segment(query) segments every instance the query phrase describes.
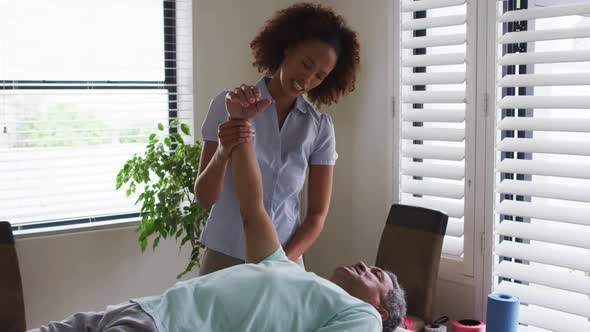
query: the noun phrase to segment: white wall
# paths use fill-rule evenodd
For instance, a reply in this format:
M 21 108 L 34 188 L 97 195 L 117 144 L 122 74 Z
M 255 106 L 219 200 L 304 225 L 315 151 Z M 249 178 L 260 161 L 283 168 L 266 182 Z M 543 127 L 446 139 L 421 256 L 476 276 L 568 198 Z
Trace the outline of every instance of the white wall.
M 393 197 L 392 157 L 393 153 L 390 97 L 393 90 L 391 61 L 392 36 L 390 30 L 391 24 L 392 2 L 388 0 L 333 0 L 317 1 L 333 6 L 360 35 L 362 71 L 357 83 L 357 90 L 329 110 L 335 122 L 339 158 L 335 171 L 334 193 L 330 212 L 325 229 L 318 241 L 306 256 L 307 268 L 326 277 L 335 266 L 361 259 L 368 263 L 374 263 L 379 238 Z M 33 327 L 53 319 L 60 319 L 73 311 L 102 309 L 105 305 L 123 301 L 129 298 L 158 293 L 174 283 L 176 273 L 182 270 L 187 259 L 187 252 L 180 253 L 172 241 L 163 242 L 155 254 L 149 250 L 142 256 L 133 229 L 113 229 L 17 240 L 17 247 L 24 284 L 28 326 Z M 295 2 L 284 0 L 193 0 L 194 22 L 195 127 L 198 132 L 207 110 L 210 99 L 222 90 L 244 83 L 254 83 L 261 76 L 251 66 L 249 42 L 263 23 L 276 10 Z M 474 289 L 473 285 L 440 280 L 439 285 L 438 310 L 455 318 L 473 316 Z

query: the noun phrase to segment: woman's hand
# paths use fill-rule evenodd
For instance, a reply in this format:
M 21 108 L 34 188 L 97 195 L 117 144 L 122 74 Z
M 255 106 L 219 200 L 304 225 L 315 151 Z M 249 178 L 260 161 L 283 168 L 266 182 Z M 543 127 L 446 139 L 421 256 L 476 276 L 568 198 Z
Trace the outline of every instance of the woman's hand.
M 250 123 L 246 120 L 238 120 L 230 119 L 221 124 L 218 128 L 218 136 L 219 140 L 218 149 L 218 154 L 222 157 L 227 160 L 230 156 L 233 149 L 237 145 L 251 141 L 255 133 Z
M 226 108 L 229 115 L 230 119 L 236 119 L 249 120 L 255 116 L 258 112 L 262 112 L 266 107 L 272 103 L 271 99 L 260 99 L 261 95 L 260 89 L 255 86 L 250 86 L 243 84 L 241 86 L 228 93 L 225 98 L 226 102 Z

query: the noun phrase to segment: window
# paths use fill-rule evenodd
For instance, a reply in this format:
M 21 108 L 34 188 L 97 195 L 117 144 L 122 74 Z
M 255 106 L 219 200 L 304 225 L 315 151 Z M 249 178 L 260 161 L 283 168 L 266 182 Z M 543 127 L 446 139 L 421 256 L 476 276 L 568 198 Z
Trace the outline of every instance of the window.
M 492 291 L 513 294 L 521 299 L 521 329 L 527 331 L 561 331 L 590 330 L 590 172 L 590 15 L 590 0 L 417 0 L 401 1 L 399 19 L 395 21 L 400 32 L 398 89 L 394 94 L 398 103 L 396 118 L 398 172 L 396 176 L 399 187 L 398 200 L 402 203 L 442 210 L 450 216 L 443 252 L 442 276 L 474 286 L 479 306 L 474 312 L 485 312 L 486 295 Z M 443 273 L 448 264 L 458 277 Z
M 421 206 L 441 210 L 450 215 L 443 247 L 444 256 L 456 262 L 470 261 L 471 251 L 464 251 L 464 245 L 472 243 L 474 154 L 473 147 L 465 144 L 474 137 L 474 117 L 475 85 L 474 72 L 475 40 L 473 15 L 475 8 L 467 0 L 425 0 L 421 1 L 402 1 L 400 27 L 401 35 L 401 65 L 400 90 L 397 99 L 400 103 L 399 126 L 395 132 L 399 134 L 398 156 L 400 165 L 399 186 L 399 199 L 402 204 Z M 470 267 L 466 264 L 464 271 L 469 274 Z
M 134 206 L 135 199 L 127 198 L 124 191 L 115 191 L 116 174 L 128 158 L 144 149 L 149 132 L 155 129 L 158 122 L 166 124 L 173 119 L 192 124 L 192 78 L 191 2 L 168 0 L 103 0 L 99 1 L 61 0 L 0 0 L 0 219 L 9 221 L 19 229 L 51 225 L 59 225 L 137 217 L 139 209 Z
M 521 299 L 520 320 L 524 331 L 590 331 L 590 97 L 590 1 L 498 1 L 497 65 L 496 150 L 496 169 L 494 235 L 493 290 L 514 295 Z

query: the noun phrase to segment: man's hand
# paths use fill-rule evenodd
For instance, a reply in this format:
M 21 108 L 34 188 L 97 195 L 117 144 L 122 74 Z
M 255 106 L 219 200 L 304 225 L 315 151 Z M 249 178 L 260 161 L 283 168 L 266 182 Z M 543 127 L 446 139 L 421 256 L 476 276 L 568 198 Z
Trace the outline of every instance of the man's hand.
M 231 153 L 235 146 L 244 143 L 252 141 L 254 134 L 254 130 L 248 121 L 244 120 L 232 120 L 230 119 L 221 124 L 218 129 L 218 137 L 219 141 L 218 148 L 218 154 L 226 160 L 230 158 Z
M 266 107 L 272 103 L 272 99 L 260 99 L 261 95 L 260 89 L 255 86 L 250 86 L 243 84 L 241 86 L 228 93 L 225 98 L 226 104 L 226 109 L 229 115 L 230 119 L 249 120 L 255 116 L 258 112 L 262 112 Z

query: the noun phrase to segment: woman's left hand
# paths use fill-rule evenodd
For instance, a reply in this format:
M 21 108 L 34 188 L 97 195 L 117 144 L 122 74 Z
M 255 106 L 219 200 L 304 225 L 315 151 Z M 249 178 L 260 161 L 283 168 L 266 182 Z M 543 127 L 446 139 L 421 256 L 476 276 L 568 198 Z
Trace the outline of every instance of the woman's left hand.
M 258 112 L 262 112 L 267 106 L 271 104 L 271 99 L 260 99 L 261 95 L 260 89 L 255 86 L 250 86 L 243 84 L 227 94 L 225 99 L 226 103 L 226 108 L 231 119 L 249 120 L 255 116 Z

